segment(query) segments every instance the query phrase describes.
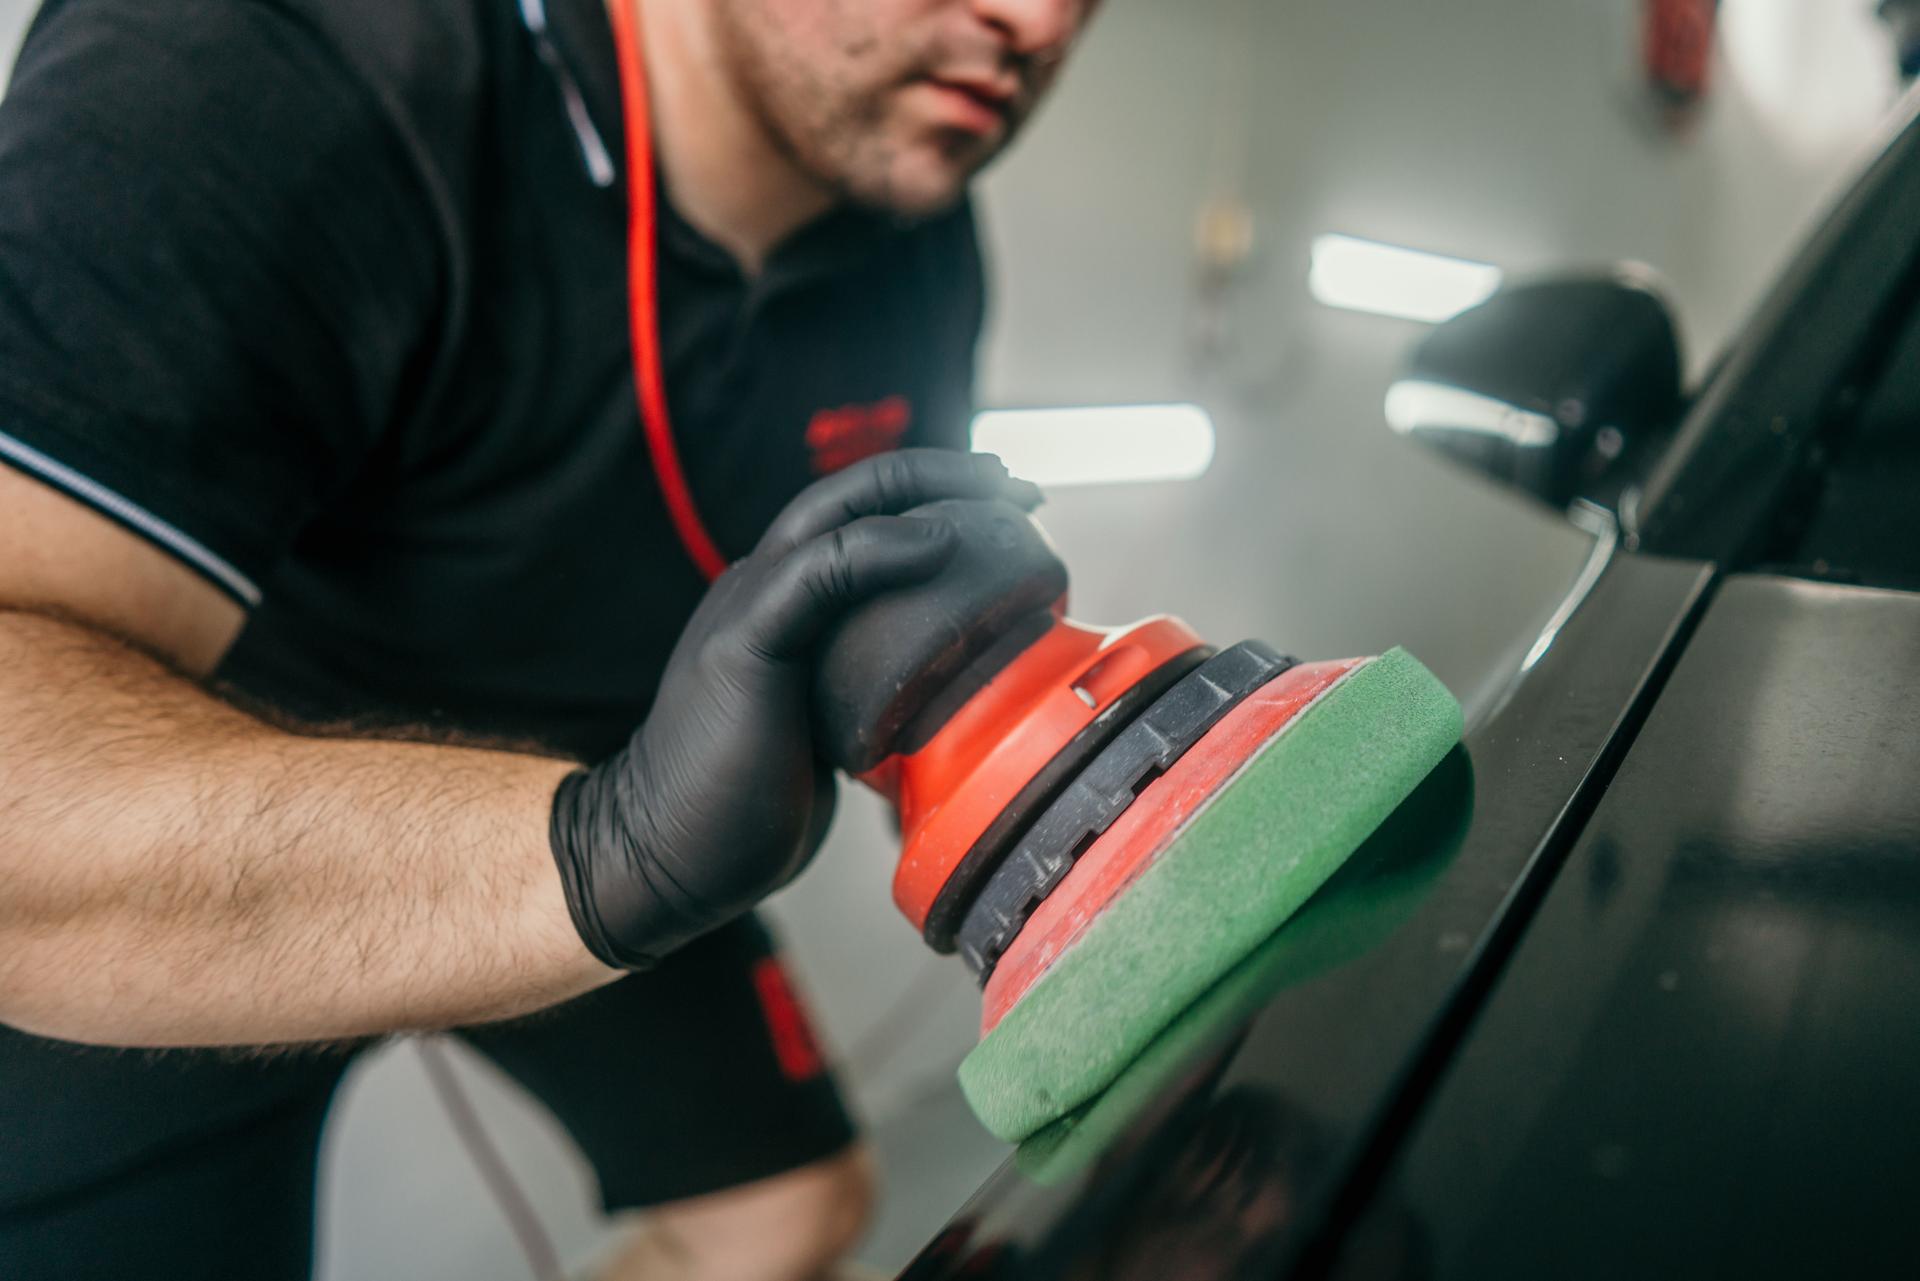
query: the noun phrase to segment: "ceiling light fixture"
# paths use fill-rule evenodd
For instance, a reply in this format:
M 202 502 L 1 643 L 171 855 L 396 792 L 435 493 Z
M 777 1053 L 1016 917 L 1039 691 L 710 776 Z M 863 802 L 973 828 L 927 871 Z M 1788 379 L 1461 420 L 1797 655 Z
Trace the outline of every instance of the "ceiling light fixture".
M 1207 471 L 1215 452 L 1215 429 L 1208 412 L 1193 404 L 1143 405 L 983 411 L 975 417 L 971 431 L 974 449 L 999 455 L 1013 474 L 1046 486 L 1058 486 L 1194 479 Z
M 1497 266 L 1331 233 L 1318 236 L 1312 241 L 1309 287 L 1316 300 L 1330 306 L 1431 323 L 1442 321 L 1487 299 L 1500 285 L 1503 273 Z

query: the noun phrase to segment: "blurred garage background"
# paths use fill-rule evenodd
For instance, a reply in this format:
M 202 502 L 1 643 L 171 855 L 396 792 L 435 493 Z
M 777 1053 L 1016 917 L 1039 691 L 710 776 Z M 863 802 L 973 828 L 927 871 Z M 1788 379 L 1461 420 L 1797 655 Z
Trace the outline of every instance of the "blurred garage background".
M 1468 260 L 1516 276 L 1631 258 L 1669 281 L 1692 371 L 1707 365 L 1829 196 L 1863 157 L 1901 88 L 1896 45 L 1873 0 L 1722 0 L 1702 99 L 1686 108 L 1648 90 L 1639 0 L 1110 0 L 1057 97 L 981 192 L 996 291 L 981 373 L 982 406 L 1011 408 L 1196 403 L 1213 422 L 1212 462 L 1198 478 L 1056 487 L 1042 516 L 1073 569 L 1076 616 L 1109 624 L 1174 611 L 1220 643 L 1256 635 L 1308 656 L 1365 652 L 1405 642 L 1469 701 L 1581 565 L 1586 536 L 1389 434 L 1381 395 L 1422 323 L 1321 304 L 1308 284 L 1315 238 L 1337 233 Z M 837 830 L 815 869 L 772 905 L 886 1168 L 886 1201 L 864 1257 L 896 1267 L 935 1231 L 1004 1154 L 969 1118 L 951 1072 L 974 1039 L 978 1000 L 962 967 L 928 953 L 888 900 L 893 841 L 878 806 L 847 790 Z M 508 1281 L 529 1275 L 506 1219 L 409 1044 L 366 1055 L 343 1092 L 325 1156 L 320 1275 L 330 1281 L 406 1276 Z M 484 1132 L 564 1260 L 583 1265 L 601 1236 L 588 1175 L 550 1123 L 484 1067 L 449 1054 Z M 34 4 L 0 0 L 0 49 L 6 63 Z M 1453 570 L 1436 578 L 1402 549 L 1445 547 Z

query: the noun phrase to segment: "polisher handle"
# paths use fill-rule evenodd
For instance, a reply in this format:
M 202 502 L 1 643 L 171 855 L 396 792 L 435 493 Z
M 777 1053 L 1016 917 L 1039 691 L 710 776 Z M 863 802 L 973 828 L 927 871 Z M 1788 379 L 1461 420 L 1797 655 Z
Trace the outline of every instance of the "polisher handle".
M 973 694 L 1049 628 L 1069 587 L 1067 570 L 1038 524 L 1022 509 L 1000 500 L 946 500 L 910 510 L 906 516 L 946 519 L 959 531 L 958 549 L 945 569 L 927 583 L 880 596 L 846 617 L 821 645 L 813 690 L 814 731 L 818 747 L 829 763 L 852 774 L 865 774 L 891 755 L 923 745 Z

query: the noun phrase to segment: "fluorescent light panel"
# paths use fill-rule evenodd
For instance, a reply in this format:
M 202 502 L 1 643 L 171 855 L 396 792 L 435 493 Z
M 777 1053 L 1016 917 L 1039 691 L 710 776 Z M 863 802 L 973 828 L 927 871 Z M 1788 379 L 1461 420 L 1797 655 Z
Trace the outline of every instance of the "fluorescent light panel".
M 999 455 L 1013 474 L 1049 486 L 1194 479 L 1208 471 L 1215 449 L 1214 425 L 1206 411 L 1193 404 L 1147 405 L 983 411 L 976 416 L 971 429 L 974 449 Z
M 1498 288 L 1503 274 L 1497 266 L 1336 234 L 1322 234 L 1312 241 L 1309 286 L 1314 297 L 1325 305 L 1431 323 L 1442 321 L 1485 300 Z

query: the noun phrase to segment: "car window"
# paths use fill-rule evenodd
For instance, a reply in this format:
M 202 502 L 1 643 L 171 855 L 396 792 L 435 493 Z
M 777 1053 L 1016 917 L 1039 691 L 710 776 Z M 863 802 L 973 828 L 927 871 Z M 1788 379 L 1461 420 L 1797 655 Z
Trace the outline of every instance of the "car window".
M 1920 589 L 1920 306 L 1912 308 L 1876 383 L 1862 401 L 1854 421 L 1836 436 L 1793 559 L 1795 568 L 1818 576 L 1875 586 Z

